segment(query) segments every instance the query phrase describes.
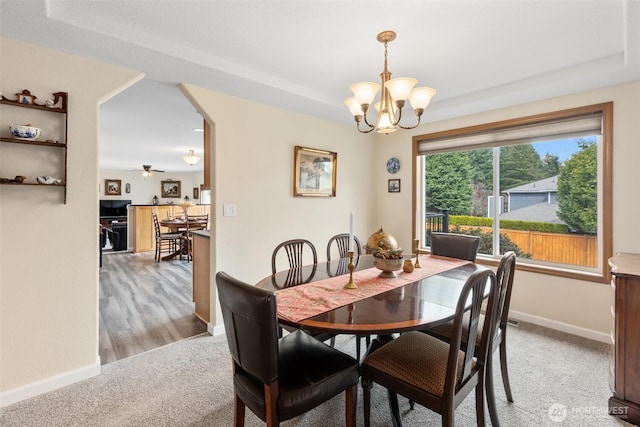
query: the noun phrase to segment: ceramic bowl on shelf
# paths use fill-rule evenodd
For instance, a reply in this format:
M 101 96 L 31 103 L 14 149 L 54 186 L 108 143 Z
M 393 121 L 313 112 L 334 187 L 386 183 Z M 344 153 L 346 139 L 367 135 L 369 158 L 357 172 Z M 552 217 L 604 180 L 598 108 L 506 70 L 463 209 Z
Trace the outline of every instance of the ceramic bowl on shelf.
M 13 137 L 21 139 L 35 140 L 40 136 L 41 132 L 39 128 L 27 125 L 10 125 L 9 127 L 10 133 Z

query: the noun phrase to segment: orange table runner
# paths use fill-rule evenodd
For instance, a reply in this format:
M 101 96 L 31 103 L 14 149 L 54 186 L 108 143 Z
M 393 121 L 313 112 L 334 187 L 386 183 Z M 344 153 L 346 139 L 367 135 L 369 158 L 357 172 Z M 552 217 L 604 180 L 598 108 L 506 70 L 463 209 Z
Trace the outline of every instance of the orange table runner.
M 293 322 L 297 322 L 331 310 L 408 284 L 469 263 L 469 261 L 429 255 L 420 255 L 420 262 L 422 268 L 414 269 L 413 273 L 397 272 L 398 278 L 382 278 L 377 276 L 382 272 L 376 267 L 354 272 L 353 277 L 358 289 L 345 289 L 344 285 L 348 282 L 348 274 L 325 279 L 276 291 L 278 315 Z

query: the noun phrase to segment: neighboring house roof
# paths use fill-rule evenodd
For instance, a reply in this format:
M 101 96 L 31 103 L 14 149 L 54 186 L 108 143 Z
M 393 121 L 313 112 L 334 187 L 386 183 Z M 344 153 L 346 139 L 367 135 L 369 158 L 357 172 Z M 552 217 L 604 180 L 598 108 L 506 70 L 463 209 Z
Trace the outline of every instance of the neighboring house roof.
M 529 183 L 506 190 L 502 192 L 508 194 L 511 193 L 528 193 L 551 192 L 557 192 L 557 185 L 558 175 L 552 177 Z
M 509 220 L 530 221 L 550 223 L 560 224 L 564 224 L 564 222 L 558 218 L 557 214 L 558 208 L 558 203 L 551 204 L 542 202 L 508 212 L 499 215 L 501 220 Z

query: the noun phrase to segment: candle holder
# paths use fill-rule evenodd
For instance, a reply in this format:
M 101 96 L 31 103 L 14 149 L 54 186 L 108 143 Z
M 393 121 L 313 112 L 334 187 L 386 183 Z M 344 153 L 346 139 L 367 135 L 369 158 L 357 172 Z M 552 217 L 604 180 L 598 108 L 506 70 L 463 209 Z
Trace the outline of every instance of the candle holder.
M 346 289 L 355 289 L 358 287 L 357 286 L 353 280 L 353 272 L 355 265 L 354 267 L 353 260 L 354 252 L 355 251 L 352 250 L 348 251 L 349 257 L 349 262 L 348 266 L 349 272 L 349 279 L 348 283 L 343 287 Z
M 422 266 L 420 265 L 419 258 L 421 252 L 419 248 L 419 243 L 420 243 L 419 239 L 415 239 L 414 242 L 416 256 L 416 260 L 414 265 L 416 269 L 417 268 L 421 268 Z

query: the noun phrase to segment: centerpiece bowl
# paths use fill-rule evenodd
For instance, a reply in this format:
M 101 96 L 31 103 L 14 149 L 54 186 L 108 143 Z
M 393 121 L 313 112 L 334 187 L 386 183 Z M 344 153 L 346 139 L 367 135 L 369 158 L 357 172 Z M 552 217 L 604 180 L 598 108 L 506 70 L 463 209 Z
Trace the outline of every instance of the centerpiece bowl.
M 377 276 L 388 278 L 393 278 L 397 277 L 396 271 L 401 270 L 403 267 L 404 260 L 402 254 L 402 249 L 386 249 L 378 248 L 373 254 L 373 265 L 383 271 Z

